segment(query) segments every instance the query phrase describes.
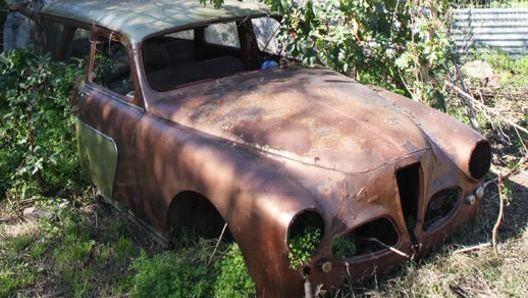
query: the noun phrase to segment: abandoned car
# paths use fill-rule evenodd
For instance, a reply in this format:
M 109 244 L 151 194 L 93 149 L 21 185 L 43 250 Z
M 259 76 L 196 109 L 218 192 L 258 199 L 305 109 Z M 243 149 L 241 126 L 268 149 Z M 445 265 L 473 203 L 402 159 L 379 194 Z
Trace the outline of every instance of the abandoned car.
M 473 218 L 484 192 L 482 184 L 491 162 L 490 144 L 483 136 L 443 113 L 386 90 L 362 85 L 353 79 L 321 67 L 306 68 L 294 63 L 282 64 L 282 57 L 268 50 L 268 40 L 276 22 L 264 4 L 247 1 L 227 1 L 220 9 L 201 5 L 198 0 L 53 0 L 39 11 L 38 21 L 56 30 L 47 36 L 48 43 L 57 45 L 53 52 L 56 58 L 87 57 L 86 77 L 76 85 L 72 101 L 77 119 L 80 159 L 101 194 L 110 202 L 122 202 L 138 219 L 163 239 L 184 229 L 191 229 L 202 235 L 218 237 L 226 223 L 230 238 L 239 244 L 260 297 L 302 297 L 305 283 L 332 288 L 350 280 L 356 280 L 412 258 L 422 256 L 460 224 Z M 309 232 L 316 242 L 306 259 L 293 263 L 290 243 Z

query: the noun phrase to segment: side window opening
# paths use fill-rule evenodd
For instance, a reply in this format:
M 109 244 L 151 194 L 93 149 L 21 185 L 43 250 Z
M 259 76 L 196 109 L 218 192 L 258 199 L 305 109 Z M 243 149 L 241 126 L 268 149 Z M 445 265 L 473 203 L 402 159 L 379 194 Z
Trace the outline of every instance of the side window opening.
M 92 41 L 96 43 L 96 50 L 94 58 L 92 81 L 94 83 L 122 95 L 132 98 L 133 96 L 134 85 L 131 76 L 131 74 L 126 47 L 121 43 L 105 36 Z
M 250 21 L 252 21 L 254 33 L 257 40 L 257 44 L 260 51 L 270 54 L 279 55 L 282 51 L 281 45 L 278 40 L 278 36 L 280 28 L 280 23 L 276 19 L 269 17 L 262 17 L 258 18 L 255 18 Z
M 67 55 L 68 57 L 81 58 L 86 58 L 89 54 L 90 42 L 89 44 L 90 31 L 85 29 L 80 28 L 76 28 L 71 45 L 71 46 L 68 50 Z
M 42 20 L 39 28 L 42 28 L 42 39 L 43 51 L 46 53 L 52 53 L 53 57 L 57 57 L 57 53 L 60 49 L 61 45 L 61 39 L 63 36 L 68 34 L 64 25 L 56 22 L 44 19 Z
M 89 30 L 71 25 L 58 23 L 51 20 L 42 20 L 41 28 L 43 28 L 42 31 L 43 51 L 46 53 L 51 53 L 53 58 L 62 61 L 72 58 L 85 59 L 88 58 L 90 46 L 89 39 L 90 34 Z

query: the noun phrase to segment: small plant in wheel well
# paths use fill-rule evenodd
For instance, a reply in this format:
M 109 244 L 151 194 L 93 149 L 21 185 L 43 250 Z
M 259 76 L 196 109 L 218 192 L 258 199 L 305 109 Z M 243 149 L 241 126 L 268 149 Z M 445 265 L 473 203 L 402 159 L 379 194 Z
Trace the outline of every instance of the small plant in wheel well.
M 288 257 L 290 264 L 290 268 L 295 269 L 304 264 L 308 262 L 313 252 L 320 242 L 321 236 L 321 229 L 313 226 L 307 226 L 300 234 L 293 235 L 289 241 L 288 246 L 289 250 Z

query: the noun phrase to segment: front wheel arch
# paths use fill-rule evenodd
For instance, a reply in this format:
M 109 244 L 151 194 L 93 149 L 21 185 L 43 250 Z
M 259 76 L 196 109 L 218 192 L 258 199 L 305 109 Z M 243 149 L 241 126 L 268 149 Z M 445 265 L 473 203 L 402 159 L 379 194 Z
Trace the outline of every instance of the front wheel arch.
M 207 238 L 216 238 L 220 236 L 226 222 L 220 213 L 207 197 L 199 193 L 192 191 L 184 191 L 176 195 L 171 202 L 167 214 L 167 225 L 171 238 L 182 232 L 189 232 L 196 236 Z M 232 239 L 231 235 L 228 228 L 224 233 L 224 239 Z

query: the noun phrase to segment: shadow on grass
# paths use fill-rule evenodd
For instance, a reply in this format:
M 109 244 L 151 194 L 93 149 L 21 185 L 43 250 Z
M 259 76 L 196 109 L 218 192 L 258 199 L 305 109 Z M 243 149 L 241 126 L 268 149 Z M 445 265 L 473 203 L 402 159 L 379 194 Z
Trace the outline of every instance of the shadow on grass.
M 502 198 L 504 201 L 504 210 L 498 231 L 498 243 L 521 237 L 525 231 L 528 224 L 528 174 L 518 173 L 503 180 L 503 191 Z M 492 184 L 488 186 L 486 195 L 474 221 L 463 227 L 459 230 L 449 239 L 447 244 L 453 245 L 466 246 L 478 245 L 482 243 L 491 242 L 493 228 L 497 221 L 499 214 L 500 200 L 497 182 Z

